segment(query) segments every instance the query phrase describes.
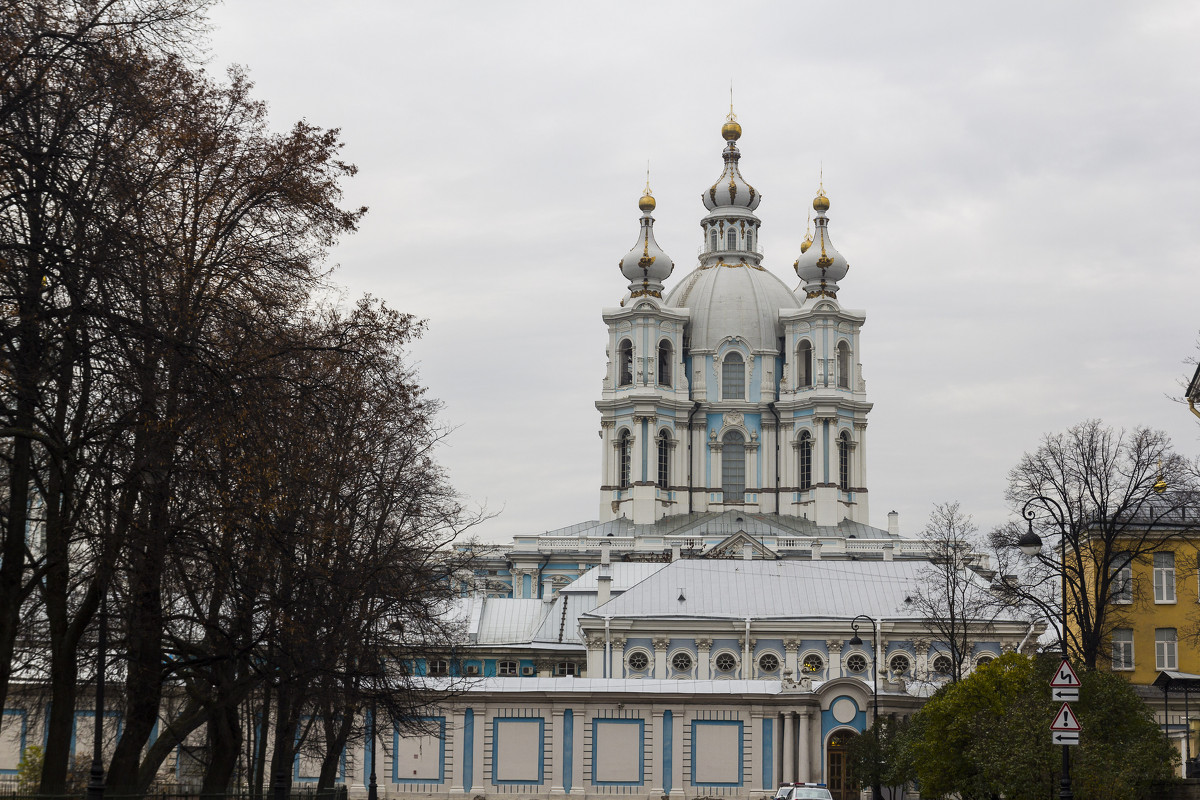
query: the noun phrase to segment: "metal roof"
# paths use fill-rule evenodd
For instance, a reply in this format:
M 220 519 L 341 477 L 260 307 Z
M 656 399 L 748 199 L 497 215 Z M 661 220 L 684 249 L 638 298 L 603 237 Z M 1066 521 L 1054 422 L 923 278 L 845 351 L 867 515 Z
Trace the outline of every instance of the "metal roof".
M 770 514 L 754 514 L 732 510 L 723 512 L 711 512 L 664 516 L 651 524 L 635 525 L 625 517 L 605 522 L 593 521 L 584 522 L 540 534 L 549 537 L 576 537 L 603 538 L 609 536 L 668 536 L 710 535 L 724 537 L 742 530 L 753 536 L 769 536 L 852 537 L 862 539 L 897 539 L 885 530 L 845 519 L 836 526 L 819 526 L 807 518 Z
M 876 618 L 919 619 L 921 614 L 904 600 L 916 591 L 929 564 L 924 561 L 763 561 L 686 559 L 673 562 L 603 606 L 603 616 L 618 618 L 684 618 L 753 619 L 846 618 L 862 613 Z M 599 617 L 594 611 L 584 616 Z
M 504 599 L 485 599 L 479 621 L 477 644 L 484 645 L 525 643 L 529 642 L 538 626 L 542 621 L 550 605 L 539 599 L 524 599 L 502 598 Z

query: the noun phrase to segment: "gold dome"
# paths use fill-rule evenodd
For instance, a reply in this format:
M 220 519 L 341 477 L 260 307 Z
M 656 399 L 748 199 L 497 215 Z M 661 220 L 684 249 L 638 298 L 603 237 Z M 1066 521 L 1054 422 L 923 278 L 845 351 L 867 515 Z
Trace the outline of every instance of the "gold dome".
M 819 190 L 819 191 L 813 202 L 813 209 L 820 212 L 828 211 L 830 205 L 829 201 L 823 190 Z
M 648 191 L 638 200 L 638 206 L 641 211 L 646 212 L 653 211 L 656 206 L 656 200 Z
M 742 134 L 742 128 L 738 122 L 731 120 L 725 123 L 722 127 L 721 132 L 723 139 L 727 141 L 735 141 L 739 139 Z

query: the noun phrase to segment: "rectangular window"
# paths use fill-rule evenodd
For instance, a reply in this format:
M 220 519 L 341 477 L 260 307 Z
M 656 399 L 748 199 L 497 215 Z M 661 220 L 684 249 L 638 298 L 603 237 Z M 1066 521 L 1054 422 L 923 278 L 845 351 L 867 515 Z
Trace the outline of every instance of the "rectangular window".
M 727 232 L 726 241 L 727 249 L 732 250 L 737 249 L 737 235 L 735 231 L 731 230 Z
M 1174 554 L 1170 552 L 1158 552 L 1153 555 L 1154 563 L 1153 575 L 1155 603 L 1176 603 Z
M 1177 670 L 1177 647 L 1176 628 L 1161 628 L 1155 631 L 1156 670 Z
M 1118 604 L 1131 604 L 1133 599 L 1132 592 L 1132 572 L 1131 555 L 1127 552 L 1118 552 L 1114 557 L 1112 562 L 1113 570 L 1113 577 L 1111 585 L 1111 593 L 1112 602 Z
M 1112 670 L 1134 670 L 1133 629 L 1117 629 L 1113 631 L 1112 642 Z
M 737 399 L 745 399 L 745 363 L 737 353 L 731 353 L 724 360 L 722 366 L 722 399 L 726 400 Z

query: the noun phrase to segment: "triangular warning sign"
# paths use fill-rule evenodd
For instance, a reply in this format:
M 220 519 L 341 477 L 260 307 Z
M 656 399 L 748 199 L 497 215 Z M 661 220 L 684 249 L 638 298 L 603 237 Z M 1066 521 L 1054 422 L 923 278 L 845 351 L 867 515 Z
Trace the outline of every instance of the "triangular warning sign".
M 1063 703 L 1051 726 L 1051 731 L 1068 732 L 1077 732 L 1081 731 L 1080 723 L 1068 703 Z
M 1077 675 L 1065 658 L 1061 663 L 1050 683 L 1051 688 L 1077 688 L 1082 685 Z

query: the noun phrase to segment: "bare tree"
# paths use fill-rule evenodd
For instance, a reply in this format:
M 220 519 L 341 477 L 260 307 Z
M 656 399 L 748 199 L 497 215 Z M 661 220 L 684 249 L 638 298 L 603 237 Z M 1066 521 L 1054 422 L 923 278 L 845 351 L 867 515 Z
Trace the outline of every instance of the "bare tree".
M 929 549 L 930 565 L 922 570 L 920 587 L 911 595 L 912 607 L 926 622 L 931 638 L 946 647 L 951 666 L 949 677 L 954 682 L 960 680 L 965 671 L 964 666 L 978 640 L 991 629 L 992 624 L 1005 607 L 991 591 L 991 574 L 980 561 L 985 558 L 979 551 L 978 531 L 970 515 L 963 513 L 958 502 L 946 502 L 934 506 L 922 535 Z
M 1139 587 L 1131 587 L 1126 580 L 1127 568 L 1132 562 L 1148 562 L 1159 549 L 1173 549 L 1171 540 L 1200 528 L 1196 466 L 1173 451 L 1168 435 L 1153 429 L 1114 430 L 1098 420 L 1088 420 L 1058 434 L 1047 434 L 1035 452 L 1025 454 L 1009 475 L 1007 498 L 1015 512 L 1033 511 L 1032 527 L 1046 545 L 1033 559 L 1021 557 L 1014 545 L 1027 528 L 1025 523 L 1011 524 L 993 532 L 992 540 L 1002 573 L 1012 577 L 997 584 L 998 590 L 1015 602 L 1029 603 L 1058 628 L 1063 615 L 1061 575 L 1065 575 L 1067 625 L 1065 635 L 1067 652 L 1089 669 L 1094 669 L 1110 644 L 1113 629 L 1125 623 L 1128 605 L 1117 601 L 1126 598 L 1136 602 Z

